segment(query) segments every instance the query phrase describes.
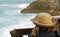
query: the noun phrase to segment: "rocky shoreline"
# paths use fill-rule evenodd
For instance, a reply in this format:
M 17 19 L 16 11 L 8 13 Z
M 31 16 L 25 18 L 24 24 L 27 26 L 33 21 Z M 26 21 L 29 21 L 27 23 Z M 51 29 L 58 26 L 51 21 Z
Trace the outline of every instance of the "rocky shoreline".
M 27 6 L 28 7 L 22 10 L 21 13 L 40 13 L 40 12 L 47 12 L 47 13 L 50 13 L 51 15 L 55 16 L 55 15 L 60 15 L 60 9 L 58 8 L 58 5 L 56 5 L 57 2 L 56 2 L 56 0 L 55 0 L 55 2 L 54 1 L 50 3 L 50 1 L 47 2 L 47 1 L 41 1 L 41 0 L 37 0 L 33 2 L 29 6 Z M 54 4 L 53 4 L 54 3 Z

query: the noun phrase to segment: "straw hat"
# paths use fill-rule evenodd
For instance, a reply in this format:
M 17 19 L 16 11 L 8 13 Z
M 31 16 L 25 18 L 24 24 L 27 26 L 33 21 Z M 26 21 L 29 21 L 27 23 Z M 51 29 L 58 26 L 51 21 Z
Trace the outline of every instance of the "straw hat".
M 40 14 L 36 14 L 38 15 L 33 19 L 32 20 L 34 24 L 39 25 L 37 26 L 49 27 L 55 26 L 56 22 L 55 24 L 55 21 L 52 21 L 52 16 L 50 14 L 46 13 L 38 13 Z

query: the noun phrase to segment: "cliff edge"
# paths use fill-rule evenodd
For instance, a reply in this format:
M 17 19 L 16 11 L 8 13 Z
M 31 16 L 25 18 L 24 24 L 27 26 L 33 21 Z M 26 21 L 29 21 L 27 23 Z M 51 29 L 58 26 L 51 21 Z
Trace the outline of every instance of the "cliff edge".
M 49 1 L 43 0 L 37 0 L 33 2 L 28 6 L 26 6 L 28 7 L 24 9 L 20 12 L 23 13 L 35 13 L 46 12 L 51 14 L 52 15 L 60 15 L 60 9 L 58 8 L 58 4 L 56 0 L 49 0 L 51 1 L 47 0 Z

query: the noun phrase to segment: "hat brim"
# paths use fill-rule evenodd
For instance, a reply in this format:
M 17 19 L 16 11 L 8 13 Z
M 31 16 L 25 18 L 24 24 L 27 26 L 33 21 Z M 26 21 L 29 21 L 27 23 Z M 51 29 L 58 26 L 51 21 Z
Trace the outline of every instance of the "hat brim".
M 51 27 L 55 26 L 56 22 L 57 21 L 53 21 L 49 23 L 44 24 L 46 23 L 40 23 L 33 19 L 32 18 L 32 22 L 37 25 L 43 27 Z

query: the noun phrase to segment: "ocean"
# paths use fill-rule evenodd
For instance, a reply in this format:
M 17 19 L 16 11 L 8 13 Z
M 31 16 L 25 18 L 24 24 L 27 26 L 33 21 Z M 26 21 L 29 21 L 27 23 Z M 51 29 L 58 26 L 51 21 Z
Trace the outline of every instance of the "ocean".
M 14 29 L 29 28 L 32 28 L 36 26 L 32 23 L 31 19 L 35 17 L 36 15 L 37 14 L 29 13 L 31 14 L 26 14 L 20 13 L 22 9 L 26 8 L 31 2 L 36 1 L 34 0 L 0 0 L 0 37 L 11 37 L 10 32 L 11 31 Z

